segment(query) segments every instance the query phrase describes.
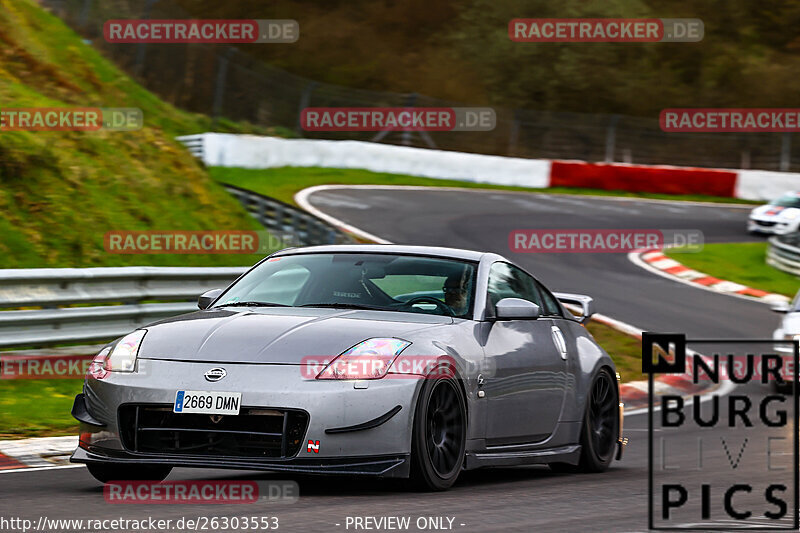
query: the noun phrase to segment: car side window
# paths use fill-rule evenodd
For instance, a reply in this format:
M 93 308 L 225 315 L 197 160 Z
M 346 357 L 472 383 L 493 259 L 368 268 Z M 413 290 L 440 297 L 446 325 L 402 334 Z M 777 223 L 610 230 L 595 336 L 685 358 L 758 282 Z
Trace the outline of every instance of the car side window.
M 537 288 L 535 280 L 520 269 L 507 263 L 501 262 L 495 262 L 490 269 L 488 284 L 488 299 L 493 310 L 498 301 L 504 298 L 520 298 L 529 301 L 538 305 L 542 308 L 542 304 L 541 297 Z
M 551 292 L 540 283 L 534 279 L 534 281 L 541 295 L 543 303 L 542 315 L 547 316 L 563 316 L 562 308 L 557 299 L 553 296 Z

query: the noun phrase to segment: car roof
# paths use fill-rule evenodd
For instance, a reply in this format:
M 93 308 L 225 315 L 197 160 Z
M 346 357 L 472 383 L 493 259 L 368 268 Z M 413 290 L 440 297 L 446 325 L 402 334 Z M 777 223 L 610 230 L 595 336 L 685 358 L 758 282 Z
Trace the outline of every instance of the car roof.
M 432 256 L 444 258 L 479 262 L 484 257 L 500 260 L 506 260 L 497 254 L 462 249 L 442 247 L 401 245 L 389 244 L 346 244 L 344 245 L 327 245 L 285 249 L 275 253 L 274 256 L 314 253 L 380 253 L 406 255 Z

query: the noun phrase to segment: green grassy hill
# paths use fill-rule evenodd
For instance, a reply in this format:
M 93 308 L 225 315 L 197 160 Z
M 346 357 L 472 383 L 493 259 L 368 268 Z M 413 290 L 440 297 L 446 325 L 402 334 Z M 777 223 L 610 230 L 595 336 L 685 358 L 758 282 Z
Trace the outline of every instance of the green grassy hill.
M 30 0 L 4 0 L 0 9 L 0 109 L 26 107 L 134 107 L 143 109 L 145 128 L 131 132 L 0 132 L 0 268 L 112 266 L 134 264 L 171 265 L 242 265 L 252 263 L 256 257 L 236 255 L 113 255 L 103 251 L 103 236 L 109 230 L 174 230 L 256 229 L 260 228 L 173 137 L 211 130 L 210 118 L 179 111 L 148 92 L 82 41 L 78 35 Z M 247 131 L 246 126 L 224 123 L 216 125 L 216 131 Z

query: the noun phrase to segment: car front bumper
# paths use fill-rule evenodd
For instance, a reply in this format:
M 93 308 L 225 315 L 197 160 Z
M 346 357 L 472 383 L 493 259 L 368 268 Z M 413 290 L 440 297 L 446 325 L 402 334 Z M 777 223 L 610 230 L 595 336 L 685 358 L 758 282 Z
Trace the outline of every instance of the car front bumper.
M 781 235 L 793 232 L 796 228 L 796 223 L 792 222 L 785 222 L 773 220 L 758 219 L 750 218 L 747 224 L 747 228 L 749 232 L 755 232 L 759 233 Z
M 410 470 L 409 455 L 345 457 L 319 459 L 309 458 L 295 458 L 283 460 L 262 460 L 228 457 L 199 457 L 134 454 L 97 449 L 88 450 L 78 447 L 70 458 L 72 463 L 127 465 L 166 465 L 174 467 L 234 469 L 277 471 L 297 473 L 341 475 L 369 475 L 374 476 L 408 478 Z
M 103 380 L 89 379 L 84 386 L 84 393 L 76 398 L 73 414 L 81 423 L 80 446 L 72 458 L 72 462 L 164 464 L 176 466 L 257 469 L 340 474 L 347 473 L 407 477 L 413 414 L 421 379 L 409 376 L 360 381 L 317 380 L 304 376 L 300 365 L 226 364 L 227 377 L 213 384 L 205 380 L 204 373 L 218 364 L 140 359 L 135 373 L 111 373 Z M 140 449 L 129 435 L 139 435 L 139 418 L 121 417 L 121 407 L 134 405 L 161 411 L 175 420 L 183 421 L 182 416 L 210 417 L 211 415 L 172 415 L 171 410 L 177 390 L 240 392 L 242 409 L 290 411 L 307 415 L 299 447 L 296 446 L 297 434 L 293 436 L 296 452 L 289 455 L 268 456 L 215 453 L 197 454 L 179 447 L 162 450 Z M 204 429 L 214 435 L 214 421 L 204 421 L 202 429 L 189 429 L 195 442 L 203 437 Z

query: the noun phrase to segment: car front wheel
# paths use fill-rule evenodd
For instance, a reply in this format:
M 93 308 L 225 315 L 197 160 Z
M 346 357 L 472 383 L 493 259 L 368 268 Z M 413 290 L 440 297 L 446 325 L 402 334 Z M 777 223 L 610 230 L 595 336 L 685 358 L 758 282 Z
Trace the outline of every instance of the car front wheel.
M 413 423 L 411 465 L 412 480 L 417 488 L 436 491 L 446 490 L 455 482 L 463 466 L 466 438 L 466 408 L 464 395 L 458 382 L 451 377 L 435 377 L 429 376 L 423 385 L 418 399 Z

